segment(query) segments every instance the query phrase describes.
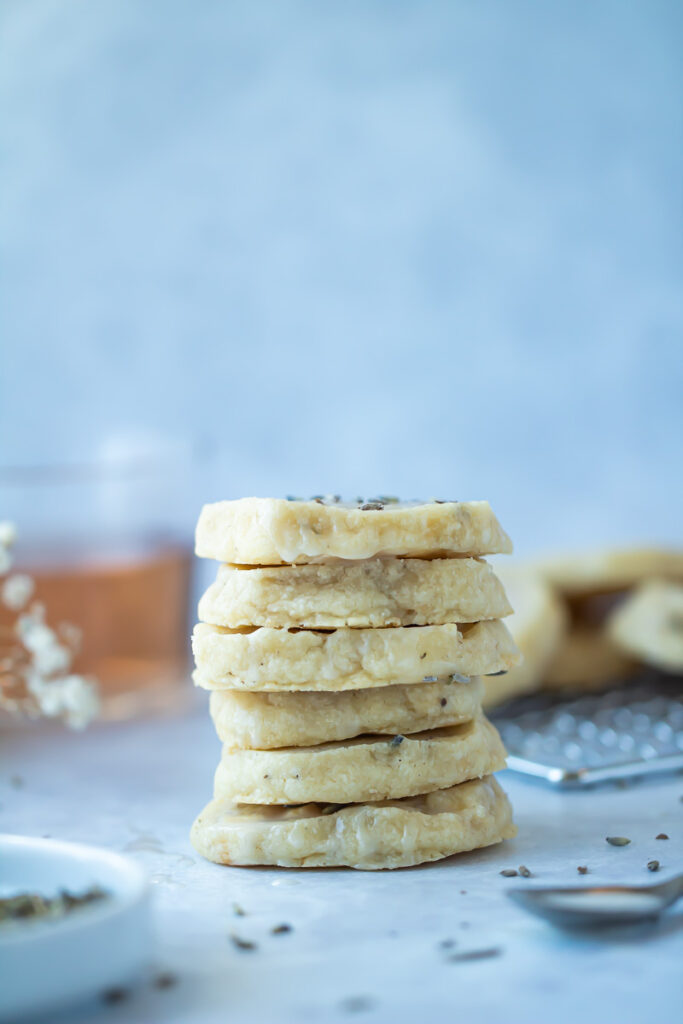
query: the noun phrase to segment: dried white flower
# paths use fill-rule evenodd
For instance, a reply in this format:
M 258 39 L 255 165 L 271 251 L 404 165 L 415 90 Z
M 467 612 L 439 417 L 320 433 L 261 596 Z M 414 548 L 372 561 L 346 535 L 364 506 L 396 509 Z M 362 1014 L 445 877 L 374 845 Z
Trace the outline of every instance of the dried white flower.
M 74 728 L 83 728 L 99 711 L 99 699 L 95 682 L 75 674 L 65 675 L 80 644 L 80 629 L 68 624 L 60 624 L 58 634 L 46 624 L 44 604 L 34 601 L 16 620 L 13 632 L 19 642 L 0 645 L 0 707 L 13 712 L 35 717 L 41 714 L 51 717 L 61 717 Z M 34 584 L 30 576 L 17 573 L 7 578 L 0 588 L 0 599 L 9 610 L 18 612 L 25 607 L 33 594 Z M 5 575 L 11 567 L 10 549 L 17 533 L 10 522 L 0 522 L 0 575 Z
M 5 606 L 10 610 L 19 611 L 25 606 L 32 596 L 34 589 L 34 583 L 31 577 L 25 574 L 17 573 L 10 576 L 5 580 L 1 590 L 2 600 Z
M 8 573 L 12 566 L 12 558 L 8 547 L 0 545 L 0 576 Z
M 66 676 L 62 682 L 64 714 L 69 725 L 76 729 L 82 729 L 98 714 L 100 705 L 98 693 L 92 682 L 81 676 L 75 675 Z
M 75 729 L 82 729 L 99 711 L 99 700 L 95 682 L 82 676 L 66 675 L 71 666 L 72 658 L 80 643 L 81 630 L 64 622 L 60 625 L 58 634 L 45 623 L 45 606 L 35 600 L 29 609 L 17 617 L 13 631 L 18 643 L 0 644 L 0 707 L 11 712 L 35 718 L 40 715 L 62 718 Z M 23 572 L 16 572 L 6 579 L 0 588 L 0 600 L 12 612 L 26 607 L 34 591 L 34 581 Z M 4 575 L 12 567 L 9 551 L 17 533 L 11 522 L 0 522 L 0 575 Z
M 16 536 L 16 529 L 13 523 L 6 521 L 0 521 L 0 547 L 11 548 L 15 542 Z
M 24 646 L 33 654 L 53 643 L 56 639 L 55 633 L 32 611 L 20 616 L 16 625 L 16 631 Z
M 99 709 L 99 700 L 94 685 L 82 676 L 70 675 L 47 681 L 35 671 L 27 673 L 27 687 L 36 700 L 41 712 L 48 717 L 63 717 L 71 727 L 78 729 L 85 727 L 95 716 Z
M 71 664 L 71 653 L 67 648 L 56 642 L 45 646 L 40 649 L 34 654 L 33 663 L 37 671 L 47 677 L 53 676 L 68 670 Z
M 60 623 L 57 628 L 57 633 L 64 644 L 75 654 L 81 649 L 82 639 L 83 632 L 81 628 L 75 625 L 68 623 Z
M 48 676 L 65 671 L 69 668 L 71 660 L 71 654 L 68 649 L 59 643 L 56 633 L 39 619 L 30 614 L 20 616 L 17 625 L 17 632 L 25 648 L 31 653 L 33 666 L 38 673 L 43 676 Z

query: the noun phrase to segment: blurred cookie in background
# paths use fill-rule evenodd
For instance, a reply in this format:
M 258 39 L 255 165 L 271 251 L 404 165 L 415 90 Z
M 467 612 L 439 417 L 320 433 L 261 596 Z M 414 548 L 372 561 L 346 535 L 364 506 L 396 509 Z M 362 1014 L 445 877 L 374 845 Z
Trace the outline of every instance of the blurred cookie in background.
M 590 628 L 572 622 L 572 612 L 565 608 L 568 630 L 549 661 L 543 681 L 543 687 L 549 689 L 600 689 L 619 679 L 625 679 L 637 670 L 637 662 L 614 645 L 608 633 L 602 626 Z
M 568 617 L 562 602 L 538 572 L 531 567 L 522 564 L 504 565 L 496 561 L 495 570 L 505 589 L 514 613 L 506 620 L 506 624 L 523 657 L 523 662 L 502 674 L 484 677 L 484 707 L 492 707 L 512 698 L 535 691 L 543 684 L 547 667 L 565 640 Z
M 518 696 L 541 690 L 594 691 L 608 688 L 637 674 L 644 664 L 671 673 L 683 673 L 683 551 L 643 547 L 571 553 L 533 561 L 501 564 L 494 558 L 494 569 L 502 582 L 515 613 L 505 621 L 525 661 L 504 674 L 484 677 L 484 706 L 491 707 Z
M 637 648 L 631 644 L 617 641 L 609 624 L 634 589 L 653 577 L 683 581 L 683 551 L 649 548 L 627 548 L 571 554 L 547 559 L 536 563 L 537 570 L 564 605 L 568 619 L 568 632 L 547 667 L 543 685 L 548 688 L 573 689 L 601 689 L 626 678 L 636 672 L 642 659 Z
M 614 595 L 628 590 L 648 578 L 683 580 L 683 550 L 646 547 L 632 547 L 567 553 L 534 561 L 534 565 L 548 583 L 558 591 L 569 601 L 580 601 L 602 595 Z
M 609 617 L 607 629 L 610 641 L 616 649 L 653 667 L 669 673 L 683 673 L 683 583 L 654 579 L 639 585 Z

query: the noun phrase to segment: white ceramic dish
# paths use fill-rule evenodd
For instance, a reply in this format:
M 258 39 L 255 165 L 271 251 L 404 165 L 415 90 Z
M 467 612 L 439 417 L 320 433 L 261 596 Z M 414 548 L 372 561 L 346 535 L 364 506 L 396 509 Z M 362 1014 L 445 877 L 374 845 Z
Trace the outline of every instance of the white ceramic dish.
M 93 847 L 56 841 L 4 835 L 0 837 L 0 896 L 7 897 L 23 891 L 34 891 L 50 897 L 65 889 L 80 894 L 96 883 L 112 895 L 55 920 L 18 922 L 0 925 L 0 1020 L 14 1020 L 23 1015 L 56 1011 L 76 1001 L 91 998 L 114 986 L 130 983 L 139 975 L 150 955 L 150 916 L 148 883 L 142 870 L 133 859 Z

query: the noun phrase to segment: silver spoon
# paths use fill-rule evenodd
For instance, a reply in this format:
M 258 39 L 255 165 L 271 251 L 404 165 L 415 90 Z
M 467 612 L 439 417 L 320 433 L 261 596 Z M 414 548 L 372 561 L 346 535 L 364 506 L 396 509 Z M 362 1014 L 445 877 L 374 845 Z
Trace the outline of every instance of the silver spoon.
M 597 927 L 636 923 L 654 919 L 683 895 L 683 874 L 664 882 L 650 885 L 636 886 L 617 885 L 611 886 L 542 888 L 519 888 L 508 891 L 509 897 L 526 910 L 561 927 Z

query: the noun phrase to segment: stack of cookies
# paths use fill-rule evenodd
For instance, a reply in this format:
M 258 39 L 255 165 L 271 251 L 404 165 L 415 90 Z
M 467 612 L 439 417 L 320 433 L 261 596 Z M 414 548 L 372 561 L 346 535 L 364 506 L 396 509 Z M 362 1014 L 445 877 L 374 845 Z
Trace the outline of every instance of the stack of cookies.
M 408 866 L 496 843 L 515 834 L 509 803 L 491 774 L 505 766 L 505 753 L 498 734 L 481 712 L 482 675 L 504 673 L 518 662 L 518 652 L 501 618 L 511 611 L 502 585 L 482 555 L 511 551 L 511 544 L 486 502 L 401 503 L 387 498 L 347 505 L 336 498 L 310 500 L 243 499 L 204 506 L 197 529 L 197 555 L 222 561 L 216 580 L 202 597 L 193 638 L 197 684 L 211 691 L 211 714 L 223 746 L 212 800 L 193 825 L 192 840 L 198 851 L 215 862 L 244 865 L 318 866 L 345 865 L 368 870 Z

